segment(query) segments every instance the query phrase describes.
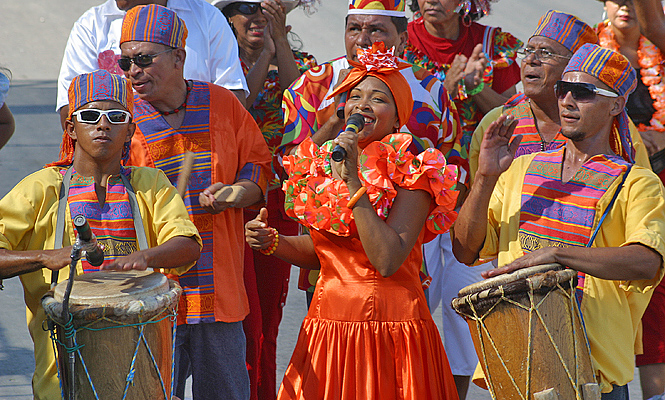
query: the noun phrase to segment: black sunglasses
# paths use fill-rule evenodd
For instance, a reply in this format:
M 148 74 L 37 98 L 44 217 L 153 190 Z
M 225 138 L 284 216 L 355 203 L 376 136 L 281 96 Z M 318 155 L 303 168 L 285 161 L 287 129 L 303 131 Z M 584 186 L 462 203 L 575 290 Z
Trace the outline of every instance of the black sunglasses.
M 152 64 L 153 60 L 155 57 L 164 53 L 169 52 L 174 50 L 174 48 L 170 48 L 161 52 L 153 54 L 141 54 L 134 57 L 122 57 L 117 60 L 119 67 L 124 71 L 129 71 L 132 63 L 136 65 L 141 68 L 145 68 Z
M 254 3 L 236 2 L 238 3 L 233 3 L 228 7 L 232 10 L 238 11 L 240 13 L 246 15 L 252 15 L 261 9 L 260 3 Z
M 570 92 L 574 100 L 579 101 L 590 101 L 594 99 L 596 95 L 599 95 L 607 97 L 618 97 L 618 94 L 610 91 L 598 88 L 594 85 L 589 83 L 571 82 L 558 80 L 554 87 L 555 93 L 558 99 L 564 99 L 568 92 Z

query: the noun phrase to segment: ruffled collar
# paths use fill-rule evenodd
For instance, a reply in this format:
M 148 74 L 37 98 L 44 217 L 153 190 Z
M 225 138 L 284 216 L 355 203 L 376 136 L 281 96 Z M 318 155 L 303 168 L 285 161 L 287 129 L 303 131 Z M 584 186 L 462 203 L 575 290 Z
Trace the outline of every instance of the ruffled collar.
M 369 145 L 361 152 L 359 169 L 361 181 L 378 216 L 385 220 L 397 194 L 396 186 L 411 190 L 426 190 L 433 198 L 432 204 L 426 226 L 430 232 L 443 233 L 448 229 L 456 217 L 454 210 L 458 193 L 452 190 L 457 180 L 457 166 L 447 165 L 445 158 L 438 150 L 430 148 L 415 156 L 407 150 L 412 141 L 411 134 L 391 134 Z M 309 228 L 327 231 L 340 236 L 351 235 L 353 219 L 352 211 L 347 205 L 351 196 L 346 185 L 342 180 L 333 178 L 332 174 L 331 155 L 334 143 L 330 140 L 319 147 L 309 138 L 300 144 L 295 155 L 284 157 L 284 167 L 289 176 L 282 186 L 286 194 L 285 207 L 287 214 Z

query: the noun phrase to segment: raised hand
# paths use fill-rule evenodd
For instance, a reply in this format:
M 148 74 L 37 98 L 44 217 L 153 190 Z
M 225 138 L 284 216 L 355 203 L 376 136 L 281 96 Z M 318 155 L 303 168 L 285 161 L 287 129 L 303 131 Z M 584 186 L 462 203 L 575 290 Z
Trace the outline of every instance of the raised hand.
M 267 219 L 268 217 L 268 212 L 266 208 L 262 208 L 256 218 L 247 222 L 245 226 L 245 235 L 246 241 L 251 248 L 258 251 L 267 249 L 273 242 L 276 233 L 275 229 L 269 227 Z
M 482 44 L 477 44 L 474 48 L 472 53 L 465 64 L 464 77 L 465 86 L 467 90 L 471 90 L 478 86 L 483 80 L 485 68 L 489 62 L 482 50 Z
M 458 93 L 458 86 L 460 82 L 465 76 L 465 71 L 468 59 L 467 57 L 461 54 L 457 54 L 454 58 L 452 62 L 450 67 L 446 73 L 443 85 L 450 94 L 452 98 L 456 98 Z
M 515 155 L 515 153 L 521 141 L 521 135 L 512 138 L 513 132 L 517 123 L 512 116 L 501 115 L 496 121 L 492 122 L 484 133 L 480 149 L 477 174 L 487 176 L 498 176 L 509 168 Z

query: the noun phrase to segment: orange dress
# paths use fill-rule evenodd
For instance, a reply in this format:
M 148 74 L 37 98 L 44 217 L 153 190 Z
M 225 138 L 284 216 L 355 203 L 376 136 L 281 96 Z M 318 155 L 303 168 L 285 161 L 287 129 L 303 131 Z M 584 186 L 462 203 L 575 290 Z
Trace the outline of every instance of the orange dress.
M 436 232 L 447 229 L 454 218 L 455 193 L 449 189 L 455 184 L 456 168 L 445 165 L 445 159 L 438 151 L 431 149 L 415 157 L 406 151 L 411 140 L 409 135 L 395 134 L 369 145 L 362 153 L 361 178 L 378 215 L 385 220 L 396 195 L 395 185 L 408 189 L 428 190 L 433 197 L 430 216 L 413 249 L 395 274 L 384 279 L 372 265 L 364 252 L 351 212 L 346 205 L 349 199 L 348 190 L 343 182 L 332 178 L 329 159 L 332 146 L 331 141 L 318 148 L 311 140 L 301 143 L 297 154 L 284 160 L 290 178 L 283 184 L 287 197 L 287 212 L 308 227 L 321 265 L 321 273 L 308 314 L 303 322 L 297 343 L 278 395 L 278 399 L 457 399 L 457 392 L 440 337 L 427 306 L 419 275 L 422 259 L 421 243 Z

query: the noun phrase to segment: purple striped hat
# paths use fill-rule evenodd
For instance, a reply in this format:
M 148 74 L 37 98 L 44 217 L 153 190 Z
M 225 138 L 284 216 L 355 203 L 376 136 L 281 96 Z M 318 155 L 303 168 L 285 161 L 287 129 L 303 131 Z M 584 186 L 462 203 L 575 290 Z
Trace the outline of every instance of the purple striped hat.
M 159 5 L 151 4 L 149 5 L 138 6 L 129 10 L 124 17 L 121 32 L 120 44 L 130 41 L 141 41 L 157 43 L 176 48 L 184 48 L 187 35 L 187 29 L 184 22 L 178 17 L 174 11 Z
M 550 10 L 540 18 L 533 36 L 543 36 L 560 43 L 574 53 L 585 44 L 589 43 L 598 44 L 598 37 L 591 27 L 574 16 L 553 10 Z

